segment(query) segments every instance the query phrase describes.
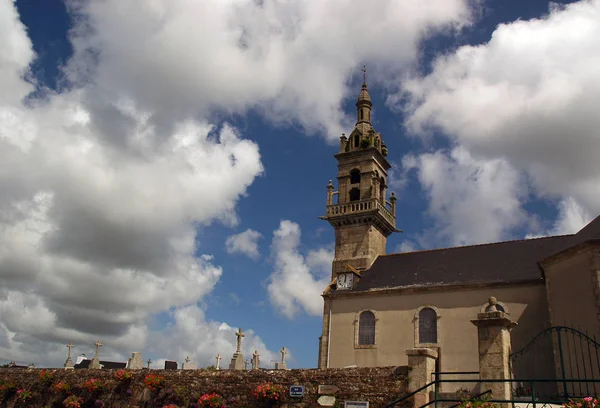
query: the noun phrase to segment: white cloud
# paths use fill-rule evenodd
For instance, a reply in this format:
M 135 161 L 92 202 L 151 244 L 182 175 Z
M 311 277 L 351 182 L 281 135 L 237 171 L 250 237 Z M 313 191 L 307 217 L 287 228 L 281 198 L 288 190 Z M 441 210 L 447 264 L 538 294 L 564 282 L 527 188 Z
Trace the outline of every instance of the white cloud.
M 586 213 L 597 214 L 600 210 L 600 161 L 596 160 L 600 147 L 600 118 L 596 107 L 600 105 L 600 0 L 584 0 L 561 7 L 555 6 L 546 17 L 527 21 L 518 21 L 498 26 L 488 43 L 475 46 L 465 46 L 446 56 L 438 58 L 430 75 L 405 82 L 405 90 L 410 97 L 407 126 L 415 133 L 424 134 L 433 128 L 439 128 L 457 144 L 479 160 L 491 163 L 501 161 L 517 171 L 526 173 L 536 195 L 559 200 L 571 200 Z M 518 189 L 511 189 L 512 196 L 502 198 L 502 202 L 519 200 Z M 509 176 L 504 185 L 512 183 L 515 177 Z
M 576 233 L 588 224 L 592 220 L 593 216 L 585 211 L 573 198 L 568 197 L 559 202 L 559 213 L 552 228 L 542 232 L 528 235 L 527 238 L 535 238 L 543 236 L 549 236 L 571 234 Z
M 429 199 L 428 213 L 435 219 L 436 225 L 429 239 L 445 245 L 463 245 L 476 243 L 497 241 L 506 238 L 511 229 L 527 221 L 527 215 L 522 208 L 522 202 L 526 195 L 519 173 L 503 160 L 487 160 L 475 158 L 464 148 L 456 148 L 448 153 L 440 151 L 430 154 L 405 157 L 404 168 L 416 170 L 418 178 Z
M 417 250 L 419 250 L 418 249 L 417 245 L 413 242 L 409 240 L 404 240 L 399 244 L 394 248 L 396 249 L 392 252 L 394 253 L 398 253 L 413 252 Z
M 258 146 L 242 137 L 229 125 L 217 127 L 189 116 L 172 118 L 170 128 L 160 128 L 149 120 L 155 112 L 149 105 L 144 110 L 126 90 L 113 100 L 102 99 L 92 85 L 60 93 L 48 92 L 45 102 L 33 100 L 30 106 L 23 105 L 22 99 L 35 88 L 22 78 L 34 54 L 11 1 L 0 0 L 0 33 L 10 41 L 0 53 L 0 79 L 3 89 L 0 101 L 0 312 L 0 359 L 59 365 L 64 359 L 64 344 L 68 341 L 91 346 L 99 337 L 107 344 L 106 351 L 109 355 L 126 357 L 132 347 L 141 350 L 147 341 L 147 321 L 153 314 L 176 308 L 192 307 L 213 289 L 222 272 L 209 255 L 196 256 L 196 228 L 217 219 L 229 224 L 236 224 L 235 204 L 262 170 Z
M 301 230 L 298 224 L 287 220 L 282 220 L 278 229 L 274 231 L 271 249 L 274 262 L 274 270 L 270 277 L 267 289 L 272 304 L 280 313 L 289 318 L 302 311 L 310 315 L 317 316 L 322 315 L 323 303 L 321 295 L 326 286 L 330 282 L 331 266 L 333 259 L 333 251 L 323 248 L 311 251 L 304 257 L 299 250 Z
M 258 248 L 258 241 L 262 236 L 259 232 L 251 229 L 248 229 L 241 233 L 229 236 L 226 240 L 226 251 L 231 254 L 238 253 L 246 255 L 252 259 L 256 260 L 261 257 Z
M 83 15 L 73 33 L 77 58 L 69 64 L 69 77 L 79 84 L 93 74 L 97 94 L 108 100 L 118 100 L 124 92 L 132 96 L 142 111 L 152 111 L 151 123 L 167 128 L 173 118 L 219 111 L 244 113 L 248 108 L 256 108 L 271 119 L 299 123 L 309 131 L 325 131 L 332 141 L 348 126 L 341 108 L 341 101 L 348 93 L 347 78 L 364 62 L 368 62 L 372 78 L 397 75 L 405 65 L 414 61 L 420 40 L 435 31 L 469 24 L 468 0 L 431 0 L 425 4 L 420 0 L 381 0 L 376 7 L 367 7 L 352 0 L 324 1 L 320 0 L 264 1 L 244 0 L 201 2 L 189 0 L 175 2 L 164 0 L 123 2 L 119 0 L 92 2 L 70 0 L 71 8 Z M 107 106 L 96 105 L 121 123 L 112 126 L 126 126 L 126 118 L 120 117 Z
M 188 306 L 171 312 L 172 322 L 159 332 L 150 332 L 148 348 L 150 353 L 154 353 L 179 362 L 183 362 L 187 356 L 199 366 L 204 367 L 211 365 L 216 365 L 216 355 L 220 354 L 222 358 L 221 363 L 221 368 L 227 368 L 236 349 L 237 338 L 234 333 L 239 329 L 222 323 L 206 320 L 203 310 L 195 306 Z M 254 331 L 243 328 L 245 336 L 242 342 L 242 352 L 245 359 L 249 360 L 256 349 L 260 355 L 261 367 L 273 368 L 270 362 L 277 358 L 277 352 L 270 351 L 261 339 Z M 164 359 L 156 363 L 157 367 L 164 366 Z

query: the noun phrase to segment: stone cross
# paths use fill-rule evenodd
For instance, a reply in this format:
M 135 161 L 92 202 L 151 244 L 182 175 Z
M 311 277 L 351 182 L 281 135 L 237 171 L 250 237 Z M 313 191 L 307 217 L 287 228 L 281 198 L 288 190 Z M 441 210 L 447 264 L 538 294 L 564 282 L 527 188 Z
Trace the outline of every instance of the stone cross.
M 216 357 L 216 369 L 219 370 L 220 368 L 220 364 L 221 358 L 220 354 L 217 354 Z
M 237 340 L 237 346 L 236 353 L 240 353 L 241 351 L 241 345 L 242 337 L 246 337 L 245 336 L 243 333 L 241 327 L 240 329 L 239 327 L 238 332 L 236 332 Z
M 67 369 L 73 369 L 74 367 L 73 361 L 71 356 L 73 344 L 70 341 L 66 346 L 68 349 L 68 356 L 64 364 L 64 368 Z
M 148 370 L 150 367 L 151 361 L 152 363 L 151 359 L 148 359 L 147 362 L 147 366 Z
M 185 360 L 186 363 L 189 363 L 191 361 L 188 355 Z
M 282 357 L 281 362 L 284 363 L 285 361 L 285 355 L 287 354 L 287 350 L 284 346 L 280 351 Z
M 259 354 L 257 350 L 256 349 L 253 355 L 252 364 L 252 369 L 258 369 L 259 367 Z
M 250 361 L 246 360 L 244 362 L 244 370 L 247 370 L 248 368 L 249 362 Z
M 103 346 L 103 345 L 100 341 L 99 339 L 95 344 L 96 345 L 95 358 L 98 358 L 99 348 Z

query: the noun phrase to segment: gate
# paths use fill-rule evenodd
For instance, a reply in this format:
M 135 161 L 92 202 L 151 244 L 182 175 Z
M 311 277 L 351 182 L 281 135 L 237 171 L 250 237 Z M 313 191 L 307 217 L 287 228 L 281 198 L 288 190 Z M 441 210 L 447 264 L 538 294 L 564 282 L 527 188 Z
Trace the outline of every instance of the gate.
M 530 379 L 557 380 L 543 383 L 536 383 L 535 390 L 531 390 L 527 382 L 516 385 L 513 390 L 516 397 L 523 397 L 533 395 L 540 398 L 559 398 L 563 400 L 599 395 L 600 384 L 590 380 L 600 380 L 600 344 L 595 339 L 576 329 L 564 326 L 554 326 L 543 331 L 536 336 L 522 349 L 510 355 L 510 361 L 513 378 L 522 379 Z

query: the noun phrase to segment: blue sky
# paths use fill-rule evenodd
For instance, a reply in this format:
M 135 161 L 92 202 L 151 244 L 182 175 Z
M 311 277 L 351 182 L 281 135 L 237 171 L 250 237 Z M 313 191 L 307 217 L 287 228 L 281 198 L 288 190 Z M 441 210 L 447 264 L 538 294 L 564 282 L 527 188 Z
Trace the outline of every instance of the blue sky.
M 575 232 L 600 211 L 597 155 L 600 145 L 595 107 L 600 101 L 600 1 L 567 2 L 488 0 L 384 1 L 368 5 L 351 0 L 236 1 L 196 0 L 173 4 L 167 0 L 118 2 L 0 0 L 0 35 L 11 40 L 0 53 L 0 85 L 5 91 L 0 100 L 0 280 L 0 360 L 61 366 L 67 342 L 73 341 L 76 353 L 92 353 L 94 340 L 102 338 L 104 358 L 121 359 L 138 350 L 159 368 L 165 358 L 181 361 L 188 355 L 202 367 L 212 363 L 219 352 L 227 362 L 235 348 L 235 328 L 247 330 L 244 346 L 246 356 L 258 349 L 267 368 L 283 345 L 290 350 L 290 367 L 316 367 L 322 305 L 320 293 L 328 279 L 333 246 L 333 228 L 317 218 L 325 213 L 326 184 L 336 176 L 335 153 L 340 132 L 351 133 L 363 65 L 367 65 L 375 129 L 383 134 L 393 168 L 389 184 L 398 197 L 397 224 L 404 232 L 388 238 L 388 253 Z

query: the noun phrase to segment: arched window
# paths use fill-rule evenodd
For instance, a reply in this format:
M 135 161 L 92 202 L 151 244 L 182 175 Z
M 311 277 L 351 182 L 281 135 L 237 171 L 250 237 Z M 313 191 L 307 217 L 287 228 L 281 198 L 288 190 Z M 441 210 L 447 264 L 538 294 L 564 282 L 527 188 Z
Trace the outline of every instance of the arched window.
M 351 202 L 354 201 L 359 201 L 360 199 L 360 191 L 358 188 L 354 188 L 350 190 L 349 195 L 349 199 Z
M 360 120 L 363 120 L 364 116 L 364 114 L 363 109 L 360 109 Z
M 355 134 L 354 137 L 354 147 L 359 147 L 360 139 L 358 134 Z
M 358 169 L 354 169 L 350 171 L 350 183 L 352 184 L 356 184 L 360 183 L 361 177 L 360 170 Z
M 358 345 L 375 345 L 375 315 L 370 311 L 365 311 L 360 314 L 359 323 Z
M 421 309 L 418 316 L 419 322 L 418 332 L 419 334 L 419 343 L 437 343 L 437 315 L 435 310 L 429 307 L 424 307 L 426 308 Z
M 386 200 L 385 193 L 386 185 L 384 176 L 383 178 L 382 176 L 380 179 L 380 194 L 379 196 L 382 202 L 385 203 L 385 198 Z

